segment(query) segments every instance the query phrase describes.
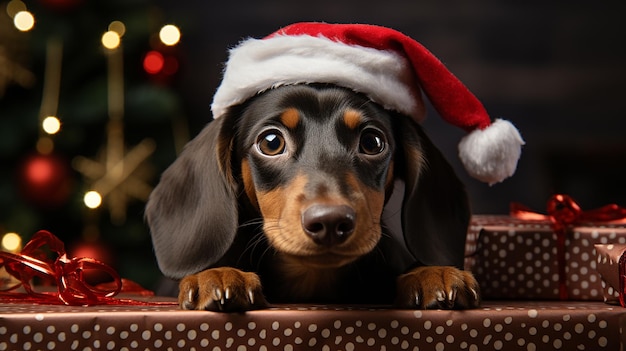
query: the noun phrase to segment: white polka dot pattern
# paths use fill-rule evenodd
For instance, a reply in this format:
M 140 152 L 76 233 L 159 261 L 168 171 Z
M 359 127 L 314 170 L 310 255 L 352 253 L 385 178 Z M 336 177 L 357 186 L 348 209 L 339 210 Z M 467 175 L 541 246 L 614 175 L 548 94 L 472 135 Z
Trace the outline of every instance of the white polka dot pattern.
M 557 259 L 556 235 L 552 231 L 548 221 L 523 221 L 505 216 L 474 216 L 467 241 L 476 240 L 475 244 L 467 243 L 466 248 L 474 251 L 467 251 L 466 269 L 472 270 L 481 287 L 484 298 L 528 299 L 559 299 L 559 272 Z M 611 226 L 594 225 L 586 227 L 573 227 L 567 233 L 565 259 L 566 284 L 569 299 L 600 301 L 604 300 L 602 280 L 596 269 L 597 265 L 594 250 L 594 244 L 626 243 L 626 227 L 617 225 Z
M 181 311 L 174 307 L 73 307 L 0 304 L 0 350 L 200 350 L 346 350 L 527 350 L 546 349 L 579 350 L 615 350 L 619 348 L 620 318 L 626 315 L 626 310 L 595 302 L 554 302 L 550 303 L 524 302 L 488 302 L 484 307 L 470 311 L 426 311 L 392 310 L 376 308 L 349 308 L 284 306 L 241 314 L 225 314 L 195 311 Z

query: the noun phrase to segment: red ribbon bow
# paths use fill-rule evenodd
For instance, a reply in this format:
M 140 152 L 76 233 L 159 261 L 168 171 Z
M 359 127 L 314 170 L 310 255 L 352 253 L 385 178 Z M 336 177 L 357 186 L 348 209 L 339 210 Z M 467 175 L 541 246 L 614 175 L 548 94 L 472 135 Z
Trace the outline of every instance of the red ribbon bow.
M 580 207 L 569 195 L 558 194 L 551 197 L 547 203 L 547 215 L 531 211 L 526 207 L 518 203 L 512 203 L 510 206 L 510 214 L 512 217 L 524 220 L 549 220 L 557 237 L 557 254 L 559 282 L 559 297 L 563 300 L 567 300 L 568 296 L 565 269 L 566 264 L 565 257 L 566 245 L 565 245 L 567 230 L 568 226 L 585 223 L 596 222 L 626 223 L 626 209 L 614 204 L 610 204 L 597 209 L 583 211 Z
M 7 272 L 20 282 L 0 292 L 0 301 L 37 303 L 46 304 L 61 304 L 77 306 L 82 306 L 103 304 L 114 305 L 136 305 L 155 304 L 140 301 L 112 298 L 123 289 L 123 282 L 129 282 L 132 289 L 124 289 L 126 291 L 133 291 L 145 295 L 146 290 L 131 282 L 121 279 L 115 270 L 109 266 L 93 258 L 68 258 L 62 241 L 49 232 L 43 230 L 36 233 L 30 241 L 25 245 L 20 254 L 16 254 L 0 251 L 0 268 L 4 266 Z M 84 281 L 83 273 L 86 270 L 102 270 L 113 278 L 113 283 L 94 286 Z M 31 285 L 31 279 L 37 277 L 53 279 L 57 287 L 57 292 L 36 292 Z M 56 255 L 56 259 L 49 259 L 42 249 L 45 245 Z M 27 292 L 23 293 L 14 292 L 20 286 Z

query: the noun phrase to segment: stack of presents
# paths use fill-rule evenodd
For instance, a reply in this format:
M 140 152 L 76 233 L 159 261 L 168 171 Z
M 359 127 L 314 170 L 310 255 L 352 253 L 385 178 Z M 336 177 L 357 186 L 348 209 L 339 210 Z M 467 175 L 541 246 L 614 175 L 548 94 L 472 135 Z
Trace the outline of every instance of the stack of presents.
M 433 310 L 397 310 L 387 306 L 303 305 L 276 305 L 267 309 L 242 313 L 222 313 L 180 310 L 176 301 L 137 290 L 115 296 L 104 291 L 88 292 L 71 280 L 81 278 L 70 276 L 63 282 L 66 296 L 6 292 L 0 295 L 0 350 L 137 350 L 167 349 L 212 350 L 295 350 L 299 349 L 342 350 L 526 350 L 552 349 L 573 350 L 620 350 L 626 342 L 626 309 L 624 303 L 626 256 L 626 225 L 624 209 L 614 206 L 584 212 L 566 196 L 557 195 L 551 200 L 545 213 L 535 213 L 519 206 L 512 206 L 511 216 L 475 215 L 469 229 L 466 251 L 466 269 L 473 271 L 480 284 L 484 301 L 480 308 L 463 311 Z M 33 262 L 23 261 L 33 269 L 45 270 Z M 52 297 L 63 301 L 59 303 L 44 300 Z M 60 252 L 67 263 L 78 258 L 67 258 Z M 6 260 L 20 256 L 3 256 Z

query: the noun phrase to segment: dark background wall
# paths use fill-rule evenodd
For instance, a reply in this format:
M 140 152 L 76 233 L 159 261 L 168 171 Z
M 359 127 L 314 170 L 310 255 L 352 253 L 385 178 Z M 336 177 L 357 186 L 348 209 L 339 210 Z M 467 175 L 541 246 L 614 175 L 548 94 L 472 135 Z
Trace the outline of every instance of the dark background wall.
M 435 112 L 431 110 L 424 126 L 467 184 L 475 211 L 481 213 L 506 213 L 510 201 L 520 201 L 537 209 L 543 209 L 545 201 L 554 192 L 569 193 L 587 209 L 610 202 L 626 203 L 626 187 L 622 185 L 626 166 L 626 26 L 621 17 L 626 9 L 626 3 L 619 1 L 506 1 L 485 0 L 468 2 L 459 0 L 431 1 L 330 1 L 300 2 L 280 0 L 268 1 L 232 1 L 221 3 L 198 0 L 182 2 L 163 2 L 171 17 L 180 19 L 189 25 L 185 33 L 183 44 L 187 65 L 178 85 L 186 101 L 193 131 L 210 120 L 209 104 L 220 79 L 221 63 L 227 59 L 225 50 L 248 36 L 261 37 L 286 24 L 297 21 L 316 21 L 376 24 L 393 27 L 417 39 L 439 57 L 481 100 L 493 118 L 502 117 L 510 120 L 519 128 L 526 142 L 516 175 L 503 183 L 490 187 L 466 176 L 456 156 L 456 145 L 463 133 L 440 121 Z

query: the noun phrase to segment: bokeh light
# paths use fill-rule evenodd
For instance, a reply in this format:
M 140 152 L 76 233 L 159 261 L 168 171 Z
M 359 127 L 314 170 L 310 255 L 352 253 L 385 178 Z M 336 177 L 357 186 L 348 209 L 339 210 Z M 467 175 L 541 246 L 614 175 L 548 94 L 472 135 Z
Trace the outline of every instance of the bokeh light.
M 123 37 L 125 33 L 126 29 L 124 23 L 120 21 L 114 21 L 109 24 L 108 29 L 110 31 L 112 31 L 118 34 L 120 36 L 118 37 Z
M 36 145 L 36 149 L 39 153 L 43 155 L 47 155 L 51 154 L 54 149 L 54 143 L 52 139 L 50 137 L 46 136 L 41 136 L 37 141 Z
M 145 71 L 150 74 L 157 74 L 162 71 L 164 66 L 165 62 L 163 55 L 159 52 L 154 50 L 148 52 L 145 56 L 143 62 L 143 66 Z
M 102 38 L 101 40 L 104 47 L 110 50 L 117 49 L 115 48 L 119 47 L 121 41 L 120 36 L 117 32 L 110 30 L 103 34 Z
M 174 25 L 169 24 L 162 27 L 159 33 L 159 37 L 162 43 L 166 45 L 171 46 L 176 45 L 180 40 L 181 34 L 179 28 Z
M 6 11 L 8 15 L 10 18 L 14 18 L 16 14 L 20 12 L 21 11 L 26 11 L 27 9 L 26 5 L 20 0 L 12 0 L 7 3 L 6 7 Z
M 84 196 L 83 200 L 86 206 L 91 209 L 95 209 L 99 207 L 102 203 L 102 198 L 100 194 L 96 191 L 88 191 Z
M 48 134 L 54 134 L 58 133 L 61 127 L 61 125 L 60 121 L 57 117 L 53 116 L 48 116 L 43 120 L 42 125 L 43 130 Z
M 19 12 L 15 14 L 14 19 L 13 17 L 15 27 L 19 30 L 25 32 L 30 30 L 34 27 L 35 21 L 35 19 L 33 15 L 28 11 L 24 10 L 25 11 L 19 11 Z
M 21 238 L 18 234 L 11 232 L 10 232 L 3 235 L 1 243 L 2 249 L 5 251 L 12 252 L 16 252 L 20 251 L 22 242 Z

